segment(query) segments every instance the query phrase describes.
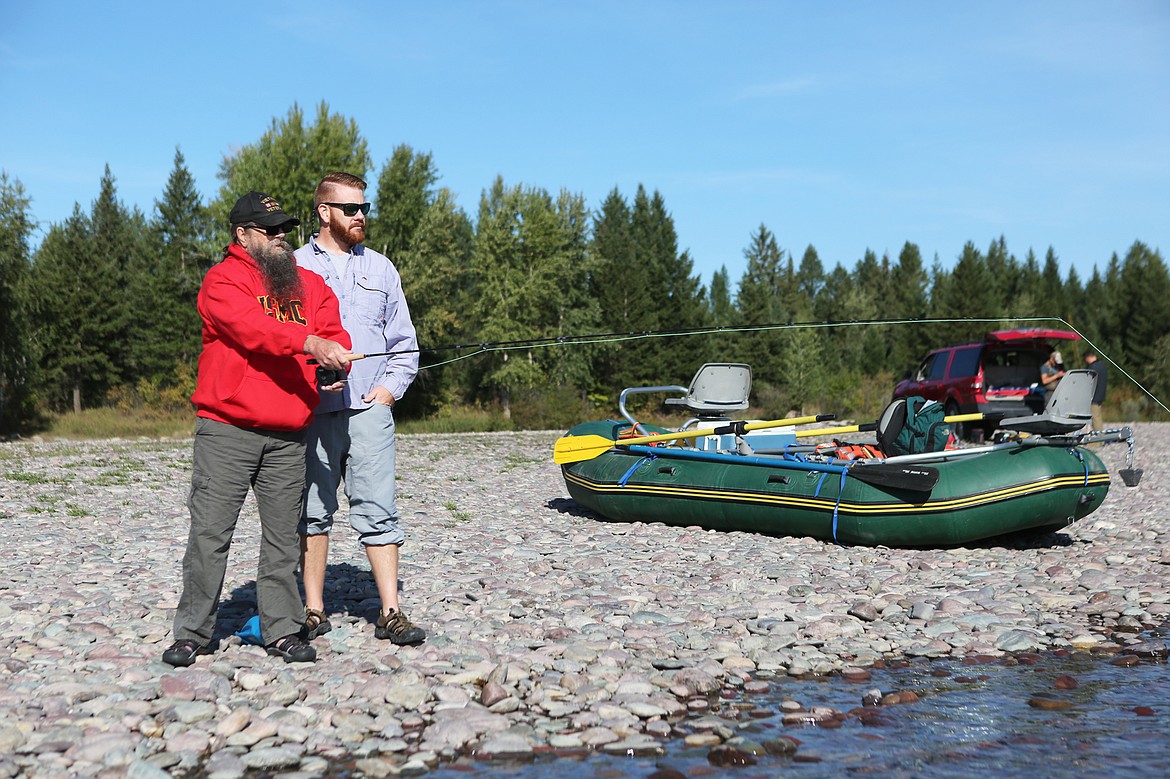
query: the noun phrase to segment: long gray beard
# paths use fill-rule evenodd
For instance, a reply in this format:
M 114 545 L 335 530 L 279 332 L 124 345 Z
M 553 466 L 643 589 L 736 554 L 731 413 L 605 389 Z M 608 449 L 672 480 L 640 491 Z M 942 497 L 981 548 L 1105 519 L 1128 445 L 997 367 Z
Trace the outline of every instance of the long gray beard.
M 302 290 L 298 270 L 291 246 L 284 240 L 276 242 L 267 242 L 250 252 L 258 264 L 265 278 L 269 293 L 278 301 L 286 303 L 300 295 Z

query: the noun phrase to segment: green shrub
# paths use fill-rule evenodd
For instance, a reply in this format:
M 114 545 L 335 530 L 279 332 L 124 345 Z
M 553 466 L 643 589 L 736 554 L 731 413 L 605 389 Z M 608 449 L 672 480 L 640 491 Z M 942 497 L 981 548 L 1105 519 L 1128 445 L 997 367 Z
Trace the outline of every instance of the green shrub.
M 564 386 L 555 386 L 529 389 L 518 392 L 514 398 L 511 407 L 512 420 L 518 430 L 563 430 L 595 417 L 596 413 L 588 399 L 579 390 Z

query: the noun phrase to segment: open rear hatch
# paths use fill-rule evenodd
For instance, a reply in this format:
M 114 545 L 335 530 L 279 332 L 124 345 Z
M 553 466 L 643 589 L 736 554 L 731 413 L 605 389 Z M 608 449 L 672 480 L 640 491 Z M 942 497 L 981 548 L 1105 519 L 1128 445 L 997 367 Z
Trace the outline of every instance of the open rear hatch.
M 1043 406 L 1044 389 L 1039 385 L 1040 367 L 1047 359 L 1053 347 L 1053 342 L 1081 340 L 1081 335 L 1072 331 L 1038 328 L 1028 328 L 988 332 L 984 340 L 990 344 L 983 356 L 984 390 L 987 401 L 992 403 L 999 402 L 1017 403 L 1027 401 L 1031 395 L 1034 401 L 1029 404 Z

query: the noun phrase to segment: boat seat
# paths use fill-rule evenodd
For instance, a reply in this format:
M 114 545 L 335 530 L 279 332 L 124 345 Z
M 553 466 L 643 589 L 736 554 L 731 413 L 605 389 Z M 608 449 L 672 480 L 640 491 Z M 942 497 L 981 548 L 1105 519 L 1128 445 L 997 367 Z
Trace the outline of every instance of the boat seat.
M 742 411 L 748 408 L 752 377 L 750 365 L 737 363 L 705 363 L 695 374 L 684 396 L 680 398 L 669 398 L 664 402 L 668 405 L 684 406 L 697 417 L 704 418 L 723 417 L 729 412 Z
M 1048 398 L 1042 413 L 1036 415 L 1008 418 L 997 423 L 1000 428 L 1042 435 L 1061 435 L 1076 432 L 1092 421 L 1091 403 L 1095 388 L 1096 374 L 1088 369 L 1077 369 L 1066 372 Z

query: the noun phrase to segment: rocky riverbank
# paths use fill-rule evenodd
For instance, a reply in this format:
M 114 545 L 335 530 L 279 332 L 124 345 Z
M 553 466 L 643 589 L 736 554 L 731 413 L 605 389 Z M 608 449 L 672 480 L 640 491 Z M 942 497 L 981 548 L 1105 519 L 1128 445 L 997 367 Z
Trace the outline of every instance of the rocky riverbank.
M 200 770 L 223 779 L 274 769 L 320 775 L 333 761 L 352 760 L 361 775 L 420 773 L 473 746 L 479 755 L 516 756 L 549 749 L 655 750 L 686 714 L 703 714 L 708 697 L 728 688 L 767 689 L 758 677 L 846 672 L 899 656 L 944 657 L 1113 646 L 1141 627 L 1165 623 L 1170 612 L 1170 424 L 1136 425 L 1142 485 L 1128 490 L 1117 477 L 1102 509 L 1058 534 L 950 550 L 862 549 L 800 539 L 599 521 L 572 503 L 550 455 L 555 433 L 401 436 L 399 503 L 409 540 L 402 550 L 403 609 L 430 634 L 421 647 L 395 647 L 372 636 L 377 599 L 364 554 L 342 517 L 334 534 L 326 596 L 334 631 L 316 640 L 318 663 L 288 665 L 231 635 L 254 612 L 259 523 L 249 498 L 232 548 L 216 652 L 181 670 L 161 664 L 178 595 L 191 455 L 190 441 L 18 442 L 0 444 L 0 516 L 7 531 L 0 594 L 0 776 L 159 776 Z M 1114 474 L 1124 463 L 1124 445 L 1098 450 Z

